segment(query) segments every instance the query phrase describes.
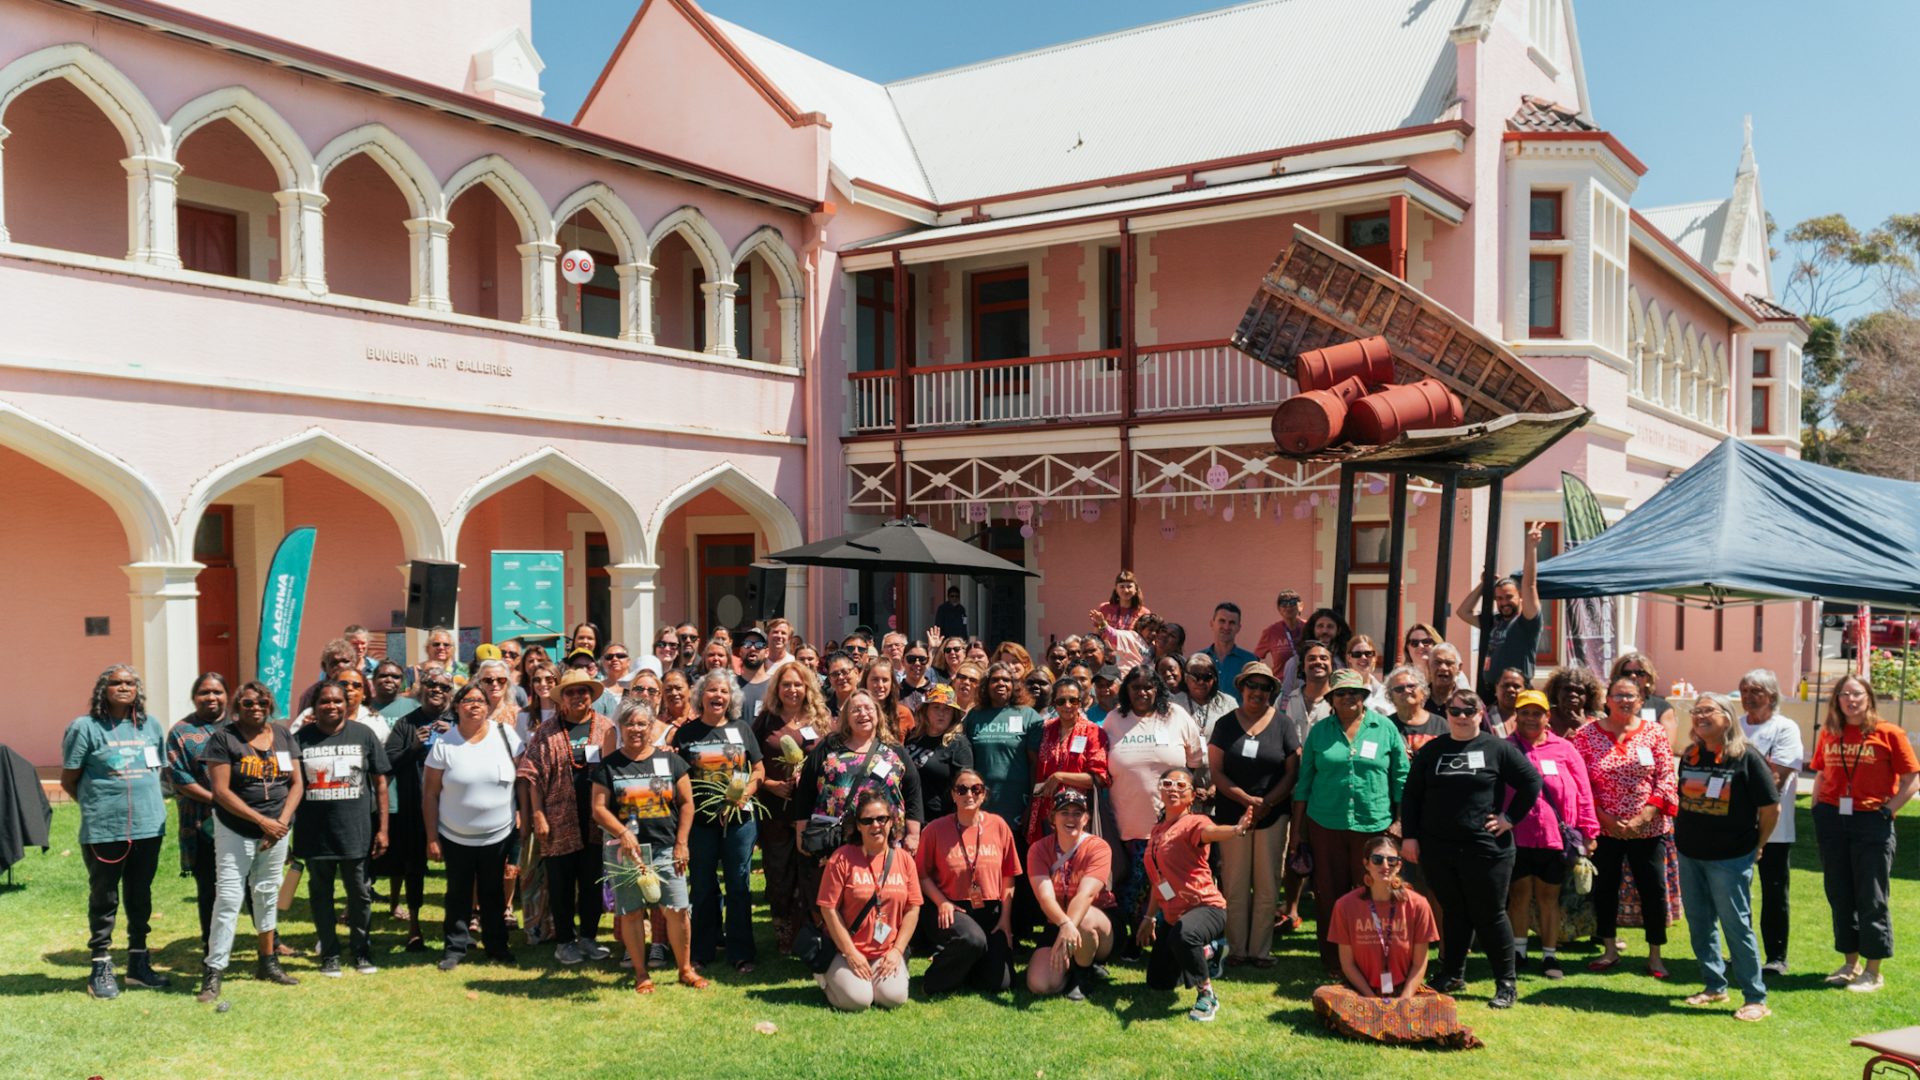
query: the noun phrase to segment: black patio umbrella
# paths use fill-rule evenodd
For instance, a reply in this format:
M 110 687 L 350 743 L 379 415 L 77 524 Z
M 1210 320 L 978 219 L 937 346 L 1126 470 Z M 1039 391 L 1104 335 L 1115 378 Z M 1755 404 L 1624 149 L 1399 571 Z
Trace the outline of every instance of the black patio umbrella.
M 1036 576 L 1040 574 L 909 518 L 892 520 L 878 527 L 769 554 L 766 560 L 792 565 L 813 565 L 876 572 L 940 573 L 976 576 Z

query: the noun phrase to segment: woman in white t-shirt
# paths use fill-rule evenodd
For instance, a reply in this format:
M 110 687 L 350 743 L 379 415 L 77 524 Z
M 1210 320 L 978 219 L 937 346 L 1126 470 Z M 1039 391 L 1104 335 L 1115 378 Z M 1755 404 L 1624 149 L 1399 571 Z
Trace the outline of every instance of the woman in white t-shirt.
M 1168 690 L 1151 665 L 1139 665 L 1128 672 L 1121 685 L 1119 703 L 1102 725 L 1110 740 L 1108 758 L 1111 781 L 1111 804 L 1130 859 L 1130 871 L 1120 876 L 1123 886 L 1118 896 L 1125 926 L 1115 929 L 1131 954 L 1137 952 L 1133 934 L 1139 914 L 1145 910 L 1146 882 L 1143 861 L 1149 835 L 1159 816 L 1157 793 L 1160 776 L 1169 768 L 1197 769 L 1205 761 L 1206 743 L 1192 715 L 1172 701 Z
M 509 858 L 514 827 L 515 772 L 521 742 L 510 727 L 489 722 L 492 709 L 481 686 L 471 682 L 454 692 L 452 704 L 457 726 L 434 739 L 426 757 L 423 805 L 429 859 L 447 862 L 443 972 L 459 965 L 472 944 L 469 923 L 477 889 L 482 936 L 488 958 L 510 963 L 514 959 L 508 947 L 503 872 Z
M 1774 777 L 1780 796 L 1780 815 L 1759 856 L 1757 867 L 1761 890 L 1759 919 L 1760 941 L 1765 957 L 1763 972 L 1776 975 L 1786 974 L 1789 931 L 1789 878 L 1791 846 L 1795 838 L 1795 799 L 1797 778 L 1806 758 L 1799 724 L 1777 712 L 1780 694 L 1777 678 L 1771 670 L 1755 669 L 1742 677 L 1738 686 L 1743 711 L 1742 731 L 1751 746 L 1760 751 Z

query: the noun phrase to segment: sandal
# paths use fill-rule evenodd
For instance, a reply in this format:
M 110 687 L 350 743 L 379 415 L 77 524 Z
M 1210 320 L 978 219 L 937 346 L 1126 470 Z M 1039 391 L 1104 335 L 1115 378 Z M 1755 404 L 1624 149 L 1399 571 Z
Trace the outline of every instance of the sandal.
M 1749 1003 L 1744 1005 L 1733 1014 L 1736 1020 L 1748 1022 L 1756 1022 L 1773 1014 L 1771 1009 L 1763 1003 Z
M 1602 973 L 1610 971 L 1619 966 L 1623 961 L 1623 957 L 1616 955 L 1609 957 L 1604 955 L 1589 962 L 1586 966 L 1590 972 Z
M 1296 915 L 1282 915 L 1275 921 L 1275 931 L 1281 933 L 1291 933 L 1299 930 L 1303 921 Z
M 656 985 L 650 977 L 637 981 L 634 988 L 636 993 L 644 995 L 654 993 L 656 989 Z
M 678 982 L 683 986 L 693 989 L 705 989 L 710 985 L 710 981 L 700 975 L 693 968 L 682 968 L 678 974 Z
M 404 905 L 400 905 L 390 908 L 389 915 L 394 921 L 409 922 L 413 921 L 410 908 Z
M 1730 1000 L 1727 992 L 1709 992 L 1703 991 L 1690 996 L 1685 999 L 1685 1004 L 1695 1007 L 1719 1004 Z
M 1657 980 L 1664 980 L 1668 978 L 1669 974 L 1663 967 L 1656 968 L 1649 964 L 1645 970 L 1648 976 Z
M 407 952 L 419 952 L 426 951 L 426 946 L 422 935 L 418 934 L 414 934 L 407 937 L 404 948 Z
M 1860 974 L 1861 968 L 1843 967 L 1828 975 L 1824 980 L 1825 984 L 1831 986 L 1847 986 Z

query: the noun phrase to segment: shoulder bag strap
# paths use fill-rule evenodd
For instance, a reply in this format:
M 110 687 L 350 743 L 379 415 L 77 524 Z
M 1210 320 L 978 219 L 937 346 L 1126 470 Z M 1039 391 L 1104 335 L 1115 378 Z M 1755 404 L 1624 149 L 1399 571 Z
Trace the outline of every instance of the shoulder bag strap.
M 849 937 L 856 933 L 880 902 L 882 889 L 890 872 L 894 848 L 889 844 L 883 864 L 882 872 L 876 883 L 874 894 L 866 903 L 848 928 Z

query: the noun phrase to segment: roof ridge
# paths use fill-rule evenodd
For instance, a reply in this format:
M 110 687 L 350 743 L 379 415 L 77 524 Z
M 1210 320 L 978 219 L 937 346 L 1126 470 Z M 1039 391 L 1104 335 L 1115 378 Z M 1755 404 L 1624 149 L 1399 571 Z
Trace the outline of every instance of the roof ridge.
M 1249 9 L 1290 4 L 1295 0 L 1245 0 L 1237 3 L 1150 23 L 1117 29 L 1106 33 L 1065 41 L 911 76 L 883 84 L 888 90 L 959 73 L 976 70 L 1161 29 L 1180 24 L 1204 21 Z

